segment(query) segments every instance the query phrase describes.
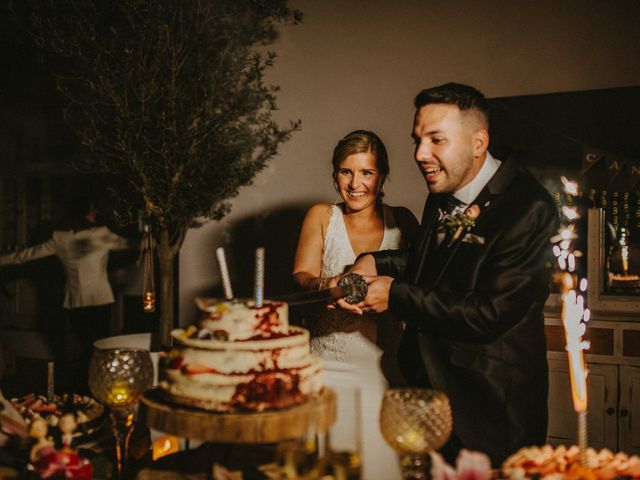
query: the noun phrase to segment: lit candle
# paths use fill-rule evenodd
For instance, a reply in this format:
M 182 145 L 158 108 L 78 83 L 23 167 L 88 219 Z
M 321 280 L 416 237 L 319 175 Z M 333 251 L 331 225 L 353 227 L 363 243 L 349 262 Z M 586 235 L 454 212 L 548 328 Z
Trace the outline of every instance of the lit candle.
M 149 313 L 150 313 L 155 311 L 155 293 L 151 291 L 145 291 L 143 294 L 143 311 Z
M 127 382 L 123 381 L 114 384 L 111 388 L 108 395 L 108 405 L 114 408 L 118 408 L 127 407 L 133 400 L 131 396 L 130 388 Z
M 620 230 L 620 239 L 619 243 L 621 248 L 621 257 L 623 272 L 624 276 L 628 274 L 629 247 L 628 246 L 628 230 L 623 227 Z
M 147 313 L 151 313 L 155 311 L 156 298 L 155 293 L 155 285 L 154 262 L 153 255 L 154 243 L 150 224 L 145 224 L 144 228 L 145 232 L 142 246 L 144 258 L 143 285 L 143 312 Z
M 179 443 L 179 439 L 175 436 L 168 435 L 157 438 L 153 443 L 152 452 L 152 460 L 155 461 L 160 458 L 180 451 Z

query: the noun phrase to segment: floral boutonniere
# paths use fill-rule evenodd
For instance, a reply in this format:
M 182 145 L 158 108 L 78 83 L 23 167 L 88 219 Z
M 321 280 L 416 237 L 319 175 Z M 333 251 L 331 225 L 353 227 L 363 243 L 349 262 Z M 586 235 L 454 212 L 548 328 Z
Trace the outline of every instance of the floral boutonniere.
M 466 210 L 453 212 L 452 214 L 444 214 L 442 221 L 447 230 L 447 235 L 450 239 L 447 247 L 451 246 L 461 235 L 464 232 L 469 230 L 475 226 L 475 221 L 481 212 L 480 207 L 476 204 L 471 204 Z

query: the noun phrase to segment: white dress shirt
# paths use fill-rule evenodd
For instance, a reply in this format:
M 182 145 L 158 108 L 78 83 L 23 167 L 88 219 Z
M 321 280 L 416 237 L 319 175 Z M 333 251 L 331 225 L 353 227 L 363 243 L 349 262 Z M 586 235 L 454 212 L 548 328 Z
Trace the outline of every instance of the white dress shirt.
M 128 240 L 114 233 L 107 226 L 99 226 L 76 231 L 54 231 L 51 239 L 38 245 L 0 256 L 0 266 L 5 265 L 19 264 L 52 255 L 57 255 L 64 266 L 66 278 L 64 301 L 63 305 L 66 309 L 104 305 L 115 301 L 108 277 L 107 266 L 109 250 L 121 250 L 129 247 Z
M 466 205 L 469 205 L 479 194 L 496 172 L 502 162 L 496 159 L 487 151 L 485 160 L 477 175 L 466 185 L 454 193 L 454 197 L 455 197 Z

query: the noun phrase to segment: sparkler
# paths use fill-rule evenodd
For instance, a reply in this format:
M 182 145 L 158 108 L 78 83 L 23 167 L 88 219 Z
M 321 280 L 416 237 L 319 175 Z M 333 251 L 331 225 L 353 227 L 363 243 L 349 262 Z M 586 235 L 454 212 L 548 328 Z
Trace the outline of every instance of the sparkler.
M 566 348 L 569 364 L 573 405 L 578 417 L 578 445 L 580 449 L 580 458 L 583 466 L 587 466 L 587 397 L 587 371 L 583 352 L 589 348 L 589 342 L 582 340 L 590 314 L 589 309 L 585 308 L 584 302 L 587 286 L 587 279 L 578 280 L 576 272 L 576 257 L 581 257 L 581 252 L 573 248 L 573 241 L 578 237 L 575 231 L 575 226 L 572 222 L 580 218 L 577 208 L 573 207 L 562 207 L 562 213 L 567 222 L 551 240 L 556 244 L 553 249 L 562 273 L 560 277 L 562 288 L 562 318 L 565 332 Z M 565 193 L 571 198 L 579 195 L 577 183 L 561 177 Z
M 264 295 L 264 280 L 265 258 L 265 251 L 264 247 L 258 247 L 255 252 L 255 269 L 254 290 L 255 306 L 259 308 L 263 307 Z
M 234 296 L 229 272 L 227 265 L 224 249 L 221 247 L 216 248 L 216 255 L 223 285 L 224 295 L 227 300 L 232 300 Z

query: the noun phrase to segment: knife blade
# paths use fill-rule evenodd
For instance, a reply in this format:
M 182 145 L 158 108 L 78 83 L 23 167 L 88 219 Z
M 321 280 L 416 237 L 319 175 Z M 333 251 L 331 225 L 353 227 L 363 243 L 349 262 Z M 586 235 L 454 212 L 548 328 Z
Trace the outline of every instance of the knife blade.
M 313 303 L 326 302 L 341 299 L 345 299 L 346 303 L 355 304 L 360 302 L 366 297 L 368 288 L 366 283 L 362 276 L 354 273 L 351 273 L 346 275 L 339 280 L 338 286 L 327 289 L 302 292 L 279 296 L 269 296 L 273 300 L 286 302 L 290 305 L 300 305 Z

